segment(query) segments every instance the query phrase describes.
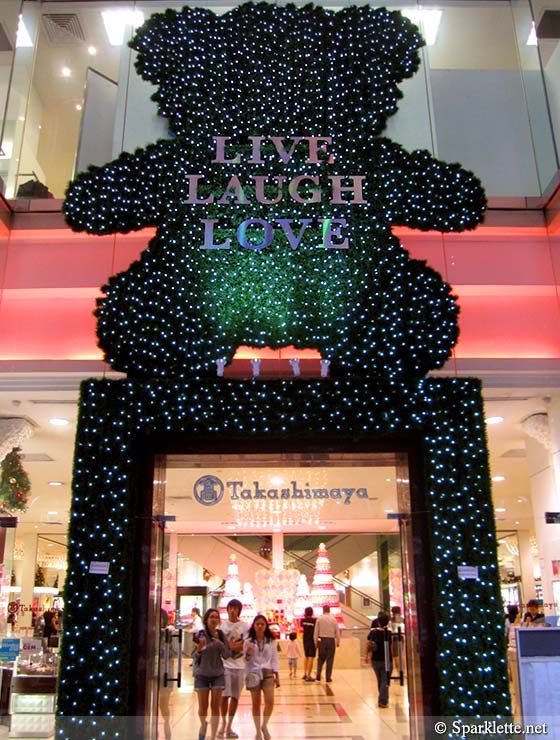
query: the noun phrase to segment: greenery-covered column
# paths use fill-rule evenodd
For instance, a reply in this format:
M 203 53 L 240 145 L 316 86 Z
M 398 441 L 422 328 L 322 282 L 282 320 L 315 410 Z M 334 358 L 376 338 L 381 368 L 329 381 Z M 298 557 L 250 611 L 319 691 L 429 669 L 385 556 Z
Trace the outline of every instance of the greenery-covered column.
M 64 634 L 61 649 L 62 666 L 59 678 L 58 712 L 74 719 L 70 725 L 60 725 L 56 736 L 79 738 L 123 737 L 121 720 L 112 720 L 130 713 L 129 684 L 131 665 L 130 637 L 135 610 L 132 589 L 134 558 L 136 479 L 137 462 L 130 453 L 135 428 L 128 417 L 129 405 L 125 396 L 120 404 L 114 397 L 108 398 L 103 384 L 99 387 L 85 383 L 83 387 L 74 461 L 73 492 L 68 544 L 68 572 L 65 588 Z M 108 574 L 94 573 L 97 563 L 109 563 Z M 96 725 L 92 718 L 104 718 L 101 726 Z

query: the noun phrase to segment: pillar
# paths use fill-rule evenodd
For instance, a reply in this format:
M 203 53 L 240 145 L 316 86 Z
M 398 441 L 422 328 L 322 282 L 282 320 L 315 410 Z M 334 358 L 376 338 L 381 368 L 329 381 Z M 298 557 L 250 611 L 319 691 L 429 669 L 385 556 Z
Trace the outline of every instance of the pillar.
M 282 532 L 273 532 L 272 537 L 272 568 L 275 570 L 283 570 L 284 566 L 284 536 Z
M 534 559 L 532 549 L 530 533 L 528 530 L 519 530 L 517 533 L 517 539 L 519 550 L 519 561 L 521 581 L 521 597 L 524 604 L 534 595 L 535 590 Z
M 23 536 L 24 552 L 24 557 L 22 573 L 21 599 L 20 604 L 27 609 L 20 614 L 18 621 L 19 627 L 28 627 L 32 626 L 32 614 L 31 607 L 33 600 L 33 590 L 34 590 L 37 553 L 38 538 L 37 534 L 27 534 Z

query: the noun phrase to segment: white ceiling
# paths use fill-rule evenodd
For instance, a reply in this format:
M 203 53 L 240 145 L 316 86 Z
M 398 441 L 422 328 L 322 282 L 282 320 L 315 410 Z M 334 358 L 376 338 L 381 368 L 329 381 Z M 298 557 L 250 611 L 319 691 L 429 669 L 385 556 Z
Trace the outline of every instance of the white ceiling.
M 22 444 L 23 453 L 28 457 L 24 464 L 32 483 L 29 510 L 20 517 L 18 533 L 33 531 L 56 534 L 64 533 L 68 520 L 73 450 L 76 422 L 79 377 L 70 375 L 55 378 L 38 375 L 3 375 L 0 379 L 0 416 L 23 416 L 34 424 L 34 435 Z M 504 423 L 487 427 L 492 475 L 504 475 L 505 481 L 493 484 L 494 507 L 506 510 L 496 514 L 498 530 L 533 530 L 530 487 L 525 454 L 525 436 L 520 423 L 530 414 L 547 410 L 546 399 L 556 390 L 543 388 L 489 388 L 484 391 L 487 416 L 504 416 Z M 351 519 L 340 526 L 351 531 L 362 531 L 386 521 L 385 509 L 396 508 L 394 471 L 387 468 L 372 468 L 367 471 L 367 485 L 374 500 L 370 502 L 370 510 L 361 513 L 357 522 Z M 199 470 L 173 468 L 168 471 L 168 511 L 178 516 L 177 531 L 191 531 L 185 523 L 187 505 L 188 519 L 193 521 L 192 500 L 192 482 L 203 473 Z M 343 522 L 340 513 L 346 507 L 330 502 L 325 507 L 327 521 Z M 228 532 L 233 514 L 225 511 L 219 522 L 211 524 L 213 531 Z M 235 475 L 251 481 L 263 474 L 246 465 Z M 66 418 L 71 423 L 66 427 L 53 427 L 48 420 L 54 417 Z M 364 472 L 360 467 L 348 472 L 357 485 Z M 281 471 L 284 478 L 302 477 L 294 468 Z M 204 516 L 198 516 L 197 530 L 205 531 Z M 63 486 L 51 487 L 49 481 L 60 481 Z M 229 465 L 213 468 L 228 471 Z M 332 470 L 318 474 L 333 476 Z M 269 477 L 275 471 L 267 470 Z M 299 527 L 292 531 L 305 531 Z

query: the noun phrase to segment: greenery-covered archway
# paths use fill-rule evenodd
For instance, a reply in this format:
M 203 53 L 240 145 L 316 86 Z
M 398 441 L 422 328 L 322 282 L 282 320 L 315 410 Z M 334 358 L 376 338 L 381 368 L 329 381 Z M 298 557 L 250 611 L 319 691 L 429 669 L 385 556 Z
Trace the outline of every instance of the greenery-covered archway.
M 237 382 L 215 380 L 199 381 L 90 381 L 83 384 L 77 442 L 70 537 L 70 559 L 66 590 L 67 599 L 58 710 L 66 719 L 59 724 L 59 738 L 98 738 L 99 726 L 91 723 L 101 721 L 113 737 L 123 736 L 123 719 L 133 713 L 136 669 L 131 640 L 136 611 L 134 542 L 140 522 L 140 458 L 147 439 L 169 434 L 194 439 L 201 436 L 223 441 L 229 438 L 254 440 L 257 451 L 260 438 L 332 438 L 333 433 L 348 445 L 366 439 L 379 440 L 415 432 L 422 441 L 434 601 L 433 608 L 440 703 L 439 712 L 446 716 L 503 716 L 510 711 L 495 534 L 480 387 L 475 380 L 438 379 L 404 382 L 386 382 L 363 379 L 338 380 Z M 462 565 L 478 566 L 479 579 L 461 580 L 457 568 Z M 111 563 L 107 576 L 88 573 L 92 560 Z M 473 622 L 485 628 L 473 630 Z

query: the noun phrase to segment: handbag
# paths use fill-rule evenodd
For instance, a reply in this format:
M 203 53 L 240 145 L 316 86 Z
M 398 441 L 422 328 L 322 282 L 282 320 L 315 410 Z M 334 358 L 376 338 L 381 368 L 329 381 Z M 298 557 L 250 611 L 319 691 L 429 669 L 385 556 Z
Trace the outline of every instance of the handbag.
M 260 687 L 263 678 L 262 669 L 254 669 L 247 672 L 246 677 L 246 687 L 248 690 Z

